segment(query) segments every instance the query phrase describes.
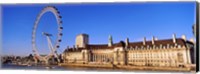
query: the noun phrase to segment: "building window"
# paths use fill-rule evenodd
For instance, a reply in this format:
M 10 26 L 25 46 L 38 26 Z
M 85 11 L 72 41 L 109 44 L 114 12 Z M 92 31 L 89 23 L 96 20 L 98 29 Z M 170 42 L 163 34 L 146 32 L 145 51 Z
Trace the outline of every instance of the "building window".
M 178 48 L 181 48 L 181 45 L 178 45 Z

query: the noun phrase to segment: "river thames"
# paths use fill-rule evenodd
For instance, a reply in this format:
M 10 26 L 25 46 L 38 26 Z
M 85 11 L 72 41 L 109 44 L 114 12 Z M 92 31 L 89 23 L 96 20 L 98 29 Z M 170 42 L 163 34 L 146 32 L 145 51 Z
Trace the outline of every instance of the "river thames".
M 181 74 L 179 73 L 183 74 L 182 73 L 192 74 L 192 72 L 176 72 L 162 71 L 148 71 L 134 70 L 130 70 L 132 71 L 128 70 L 115 69 L 111 69 L 97 68 L 92 68 L 78 67 L 67 67 L 55 66 L 51 66 L 52 68 L 50 69 L 44 66 L 23 66 L 19 65 L 7 64 L 2 64 L 4 65 L 0 65 L 2 66 L 1 69 L 6 70 L 43 70 L 58 71 L 98 71 L 102 72 L 100 71 L 107 72 L 126 72 L 141 73 L 169 73 L 178 74 L 176 73 Z
M 1 68 L 4 69 L 9 69 L 24 70 L 63 70 L 61 71 L 65 70 L 63 71 L 69 70 L 67 71 L 71 70 L 75 71 L 73 70 L 79 70 L 79 71 L 81 70 L 84 71 L 82 70 L 87 71 L 124 71 L 122 70 L 111 69 L 97 68 L 90 68 L 86 67 L 88 68 L 84 67 L 69 67 L 55 66 L 50 66 L 53 68 L 49 69 L 48 67 L 44 66 L 27 66 L 19 65 L 7 64 L 3 64 Z

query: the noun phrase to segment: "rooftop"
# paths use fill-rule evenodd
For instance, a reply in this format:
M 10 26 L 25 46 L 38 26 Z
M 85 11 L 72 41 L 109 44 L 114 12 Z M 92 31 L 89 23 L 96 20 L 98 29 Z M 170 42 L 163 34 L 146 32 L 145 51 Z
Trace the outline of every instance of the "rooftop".
M 129 42 L 127 48 L 144 47 L 154 47 L 152 46 L 160 47 L 161 45 L 164 46 L 173 46 L 178 47 L 174 45 L 176 44 L 177 45 L 186 46 L 186 43 L 193 44 L 195 44 L 190 41 L 188 41 L 181 38 L 177 38 L 176 41 L 176 43 L 173 42 L 173 39 L 169 39 L 157 40 L 154 41 L 154 44 L 152 44 L 152 41 L 145 41 L 145 45 L 144 46 L 143 41 L 137 42 Z M 83 48 L 69 48 L 65 50 L 67 51 L 80 51 L 84 49 L 88 49 L 88 50 L 92 49 L 90 50 L 97 49 L 112 49 L 116 47 L 125 47 L 126 45 L 124 41 L 119 41 L 121 42 L 115 43 L 110 47 L 109 48 L 108 44 L 89 44 L 85 46 L 87 47 Z

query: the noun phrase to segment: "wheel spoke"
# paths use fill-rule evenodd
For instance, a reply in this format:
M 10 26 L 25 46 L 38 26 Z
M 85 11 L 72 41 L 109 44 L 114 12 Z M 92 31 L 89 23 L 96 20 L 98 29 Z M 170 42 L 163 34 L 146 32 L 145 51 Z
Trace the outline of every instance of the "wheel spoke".
M 39 57 L 39 60 L 44 60 L 45 59 L 46 60 L 50 58 L 50 56 L 55 55 L 57 56 L 57 52 L 56 51 L 60 46 L 59 45 L 62 40 L 61 41 L 62 34 L 63 36 L 62 31 L 63 27 L 61 27 L 62 22 L 63 23 L 61 19 L 62 17 L 60 14 L 60 13 L 56 7 L 54 6 L 48 6 L 43 9 L 42 10 L 38 15 L 35 22 L 34 23 L 32 35 L 32 48 L 33 46 L 32 52 L 36 55 L 34 56 Z M 38 25 L 38 24 L 40 20 L 40 19 L 43 15 L 44 14 L 47 12 L 49 12 L 49 11 L 54 14 L 54 15 L 56 18 L 57 24 L 59 29 L 58 30 L 57 38 L 55 46 L 57 47 L 53 48 L 54 44 L 53 46 L 50 42 L 51 46 L 50 50 L 53 52 L 51 52 L 46 56 L 41 56 L 37 50 L 36 41 L 35 43 L 36 38 L 35 40 L 36 36 L 36 32 Z

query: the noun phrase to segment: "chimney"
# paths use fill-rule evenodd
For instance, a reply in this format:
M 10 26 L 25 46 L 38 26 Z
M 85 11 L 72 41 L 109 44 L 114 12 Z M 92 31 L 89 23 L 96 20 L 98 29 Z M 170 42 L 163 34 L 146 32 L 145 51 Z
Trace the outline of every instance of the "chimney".
M 180 37 L 185 41 L 186 41 L 186 37 L 187 36 L 183 35 Z
M 190 42 L 194 43 L 194 38 L 192 38 L 191 37 Z
M 126 47 L 130 46 L 129 45 L 129 38 L 126 38 Z
M 76 47 L 74 48 L 79 48 L 79 45 L 75 45 Z
M 174 34 L 172 35 L 173 41 L 173 43 L 176 43 L 176 34 Z
M 71 47 L 67 46 L 67 50 L 68 49 Z
M 159 40 L 157 39 L 159 38 L 155 37 L 155 41 Z
M 153 35 L 152 39 L 152 43 L 154 46 L 155 41 L 155 37 Z
M 112 37 L 113 36 L 109 35 L 109 39 L 108 46 L 111 47 L 113 43 Z
M 143 45 L 146 45 L 146 37 L 144 37 L 143 41 Z
M 74 46 L 73 44 L 73 49 L 76 50 L 75 44 Z

